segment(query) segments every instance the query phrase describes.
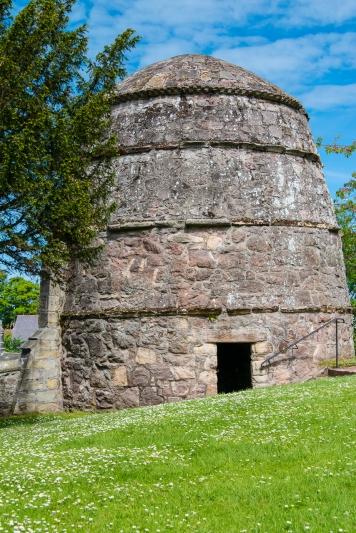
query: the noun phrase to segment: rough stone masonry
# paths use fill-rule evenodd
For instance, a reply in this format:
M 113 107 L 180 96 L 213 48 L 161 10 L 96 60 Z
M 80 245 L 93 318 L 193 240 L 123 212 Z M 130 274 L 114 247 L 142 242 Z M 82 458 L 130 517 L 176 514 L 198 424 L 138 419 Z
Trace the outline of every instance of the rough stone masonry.
M 100 259 L 91 269 L 76 264 L 65 292 L 44 282 L 41 299 L 42 307 L 40 329 L 24 348 L 16 393 L 9 394 L 2 411 L 12 405 L 15 412 L 70 409 L 103 410 L 149 405 L 217 394 L 218 346 L 223 343 L 249 343 L 252 387 L 301 381 L 317 373 L 319 361 L 335 357 L 335 329 L 329 326 L 261 369 L 261 361 L 334 317 L 341 316 L 346 322 L 339 325 L 339 344 L 342 357 L 353 356 L 352 319 L 338 228 L 305 110 L 297 100 L 252 73 L 221 60 L 203 55 L 183 55 L 146 67 L 118 84 L 116 105 L 112 109 L 115 130 L 118 135 L 117 180 L 113 195 L 118 207 L 105 234 L 99 236 L 106 247 Z M 16 389 L 12 370 L 10 390 Z

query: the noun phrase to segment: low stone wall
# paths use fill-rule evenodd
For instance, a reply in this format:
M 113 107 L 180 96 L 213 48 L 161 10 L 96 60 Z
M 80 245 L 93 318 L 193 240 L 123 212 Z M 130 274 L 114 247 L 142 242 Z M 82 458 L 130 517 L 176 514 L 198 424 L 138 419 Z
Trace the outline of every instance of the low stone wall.
M 12 407 L 15 400 L 18 385 L 21 374 L 21 353 L 4 353 L 0 360 L 0 416 L 10 415 L 12 412 Z

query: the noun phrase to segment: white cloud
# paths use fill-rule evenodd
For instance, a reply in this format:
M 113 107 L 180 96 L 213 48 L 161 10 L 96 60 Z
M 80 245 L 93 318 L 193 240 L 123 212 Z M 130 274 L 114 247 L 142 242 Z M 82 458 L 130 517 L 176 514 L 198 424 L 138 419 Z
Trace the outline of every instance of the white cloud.
M 285 25 L 294 26 L 323 26 L 329 24 L 337 25 L 350 20 L 356 17 L 356 3 L 352 0 L 345 0 L 336 4 L 334 0 L 300 0 L 293 2 L 287 0 L 281 21 Z
M 110 15 L 120 14 L 128 25 L 140 30 L 149 26 L 164 26 L 174 32 L 178 30 L 182 38 L 192 35 L 192 29 L 197 30 L 204 27 L 242 27 L 248 23 L 257 24 L 271 21 L 284 27 L 301 26 L 322 26 L 326 24 L 338 24 L 351 20 L 356 17 L 356 5 L 354 0 L 345 0 L 336 5 L 334 0 L 296 0 L 292 2 L 288 0 L 152 0 L 97 0 L 92 5 L 104 7 Z
M 343 85 L 321 85 L 313 87 L 311 90 L 299 96 L 299 98 L 306 109 L 309 109 L 321 111 L 325 111 L 332 108 L 339 108 L 356 107 L 356 82 L 355 84 Z
M 230 27 L 231 25 L 240 27 L 246 24 L 250 16 L 262 12 L 266 15 L 274 13 L 273 3 L 266 0 L 213 0 L 150 0 L 136 0 L 132 1 L 124 0 L 96 0 L 95 7 L 100 6 L 107 10 L 109 16 L 116 12 L 124 20 L 126 25 L 134 28 L 141 33 L 145 30 L 151 35 L 151 27 L 164 27 L 177 36 L 184 38 L 193 36 L 195 32 L 207 27 Z
M 305 84 L 313 80 L 319 79 L 333 69 L 350 69 L 356 67 L 356 57 L 349 52 L 356 47 L 356 33 L 349 32 L 344 34 L 333 33 L 327 34 L 321 33 L 314 35 L 312 34 L 297 38 L 282 39 L 256 46 L 232 46 L 215 49 L 214 55 L 248 69 L 277 84 L 281 84 L 287 91 L 300 85 Z
M 321 26 L 325 24 L 336 24 L 351 20 L 356 17 L 356 2 L 352 0 L 344 0 L 337 5 L 331 0 L 296 0 L 292 2 L 288 0 L 132 0 L 96 0 L 92 2 L 88 0 L 85 4 L 87 11 L 87 17 L 90 27 L 90 34 L 93 40 L 92 46 L 96 53 L 103 42 L 109 42 L 120 32 L 129 27 L 134 28 L 143 38 L 145 44 L 140 47 L 154 45 L 165 47 L 171 39 L 182 43 L 182 49 L 179 48 L 177 53 L 185 53 L 185 42 L 191 42 L 191 51 L 204 51 L 209 48 L 223 48 L 230 36 L 245 32 L 246 27 L 251 28 L 251 35 L 267 26 L 285 29 L 291 29 L 296 26 Z M 76 10 L 74 17 L 77 21 L 83 14 L 83 2 Z M 258 37 L 244 37 L 247 41 Z M 236 41 L 240 42 L 241 37 L 235 37 Z M 159 58 L 165 55 L 160 51 Z

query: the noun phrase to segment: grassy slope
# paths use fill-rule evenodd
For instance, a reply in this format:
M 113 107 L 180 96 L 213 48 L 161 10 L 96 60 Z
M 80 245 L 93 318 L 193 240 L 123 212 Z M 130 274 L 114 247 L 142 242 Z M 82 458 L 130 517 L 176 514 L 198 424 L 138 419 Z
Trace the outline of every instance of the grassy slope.
M 356 460 L 356 377 L 318 380 L 304 384 L 245 391 L 230 395 L 149 408 L 95 415 L 44 417 L 0 421 L 0 531 L 102 532 L 168 532 L 231 533 L 249 531 L 273 533 L 310 531 L 324 533 L 356 530 L 356 491 L 355 482 Z

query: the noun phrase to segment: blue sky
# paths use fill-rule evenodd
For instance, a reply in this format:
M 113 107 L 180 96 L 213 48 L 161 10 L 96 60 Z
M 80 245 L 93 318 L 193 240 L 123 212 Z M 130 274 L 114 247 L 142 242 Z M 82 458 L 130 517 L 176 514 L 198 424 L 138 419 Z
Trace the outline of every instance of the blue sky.
M 344 0 L 340 3 L 333 0 L 297 0 L 293 1 L 265 0 L 97 0 L 93 2 L 87 0 L 78 2 L 73 12 L 72 22 L 88 22 L 89 28 L 91 53 L 95 54 L 118 34 L 128 27 L 134 28 L 143 40 L 130 55 L 127 67 L 130 73 L 151 63 L 184 53 L 200 53 L 213 55 L 239 65 L 260 75 L 300 99 L 310 115 L 310 124 L 315 137 L 322 136 L 328 142 L 332 142 L 336 135 L 342 135 L 340 143 L 351 143 L 356 137 L 355 113 L 356 109 L 356 0 Z M 350 177 L 351 172 L 356 170 L 356 156 L 347 159 L 342 156 L 328 156 L 322 152 L 325 174 L 332 196 Z
M 315 138 L 322 136 L 326 142 L 332 142 L 335 136 L 342 135 L 339 143 L 350 144 L 356 137 L 355 111 L 356 105 L 356 0 L 296 0 L 292 1 L 270 0 L 79 0 L 73 9 L 72 20 L 73 25 L 85 22 L 89 25 L 90 53 L 94 56 L 106 44 L 110 43 L 116 35 L 129 27 L 135 29 L 142 38 L 141 44 L 130 54 L 127 69 L 131 73 L 151 63 L 177 55 L 188 53 L 203 53 L 227 60 L 254 72 L 279 86 L 300 100 L 310 114 L 310 124 Z M 322 152 L 325 176 L 332 196 L 350 178 L 351 172 L 356 171 L 356 156 L 347 159 L 342 156 L 329 156 Z M 26 4 L 27 0 L 20 0 L 16 5 L 20 7 Z

